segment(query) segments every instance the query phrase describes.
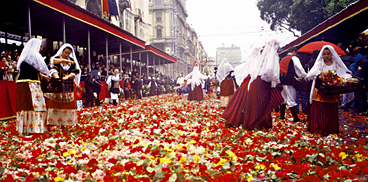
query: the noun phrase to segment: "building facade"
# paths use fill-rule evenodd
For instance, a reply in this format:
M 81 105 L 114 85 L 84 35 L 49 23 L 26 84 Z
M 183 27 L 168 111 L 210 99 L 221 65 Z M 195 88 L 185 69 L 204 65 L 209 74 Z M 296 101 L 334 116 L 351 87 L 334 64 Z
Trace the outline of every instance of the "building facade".
M 171 55 L 176 58 L 177 58 L 178 62 L 175 66 L 175 71 L 172 76 L 176 78 L 180 73 L 187 74 L 192 71 L 194 64 L 204 60 L 207 55 L 202 45 L 199 40 L 195 30 L 190 27 L 186 20 L 188 16 L 186 9 L 186 0 L 150 0 L 149 10 L 152 24 L 152 36 L 150 43 L 154 46 Z M 159 66 L 160 72 L 165 72 L 167 65 Z
M 197 33 L 189 25 L 186 20 L 188 16 L 186 8 L 186 0 L 116 0 L 118 15 L 114 15 L 106 16 L 106 12 L 104 12 L 103 1 L 99 0 L 67 0 L 104 18 L 111 23 L 124 29 L 132 34 L 136 37 L 176 58 L 178 62 L 172 65 L 163 65 L 159 63 L 159 60 L 156 61 L 158 65 L 155 65 L 157 71 L 163 74 L 174 78 L 178 77 L 180 73 L 187 74 L 192 71 L 193 65 L 197 62 L 199 66 L 204 65 L 200 62 L 207 60 L 207 54 L 198 38 Z
M 218 67 L 223 58 L 227 58 L 229 62 L 234 68 L 238 65 L 242 63 L 241 62 L 242 57 L 240 47 L 238 47 L 234 45 L 230 46 L 232 47 L 225 47 L 225 46 L 217 48 L 216 53 L 216 64 Z

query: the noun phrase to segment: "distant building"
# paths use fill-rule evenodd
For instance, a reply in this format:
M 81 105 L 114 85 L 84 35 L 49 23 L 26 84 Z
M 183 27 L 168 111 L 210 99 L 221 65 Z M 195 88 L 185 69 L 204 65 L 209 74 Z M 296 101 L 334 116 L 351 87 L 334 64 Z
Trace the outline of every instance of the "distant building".
M 216 55 L 216 64 L 218 67 L 224 57 L 228 59 L 230 64 L 234 67 L 235 67 L 240 64 L 241 64 L 242 57 L 240 47 L 238 47 L 233 45 L 230 47 L 221 47 L 217 48 Z

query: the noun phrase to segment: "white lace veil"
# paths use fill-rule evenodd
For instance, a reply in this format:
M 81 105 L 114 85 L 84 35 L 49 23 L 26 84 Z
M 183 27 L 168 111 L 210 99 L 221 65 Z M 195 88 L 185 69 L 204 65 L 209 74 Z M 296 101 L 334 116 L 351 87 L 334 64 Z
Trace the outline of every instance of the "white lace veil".
M 315 80 L 313 79 L 315 79 L 317 75 L 319 75 L 322 70 L 323 70 L 324 62 L 322 55 L 323 54 L 323 50 L 328 49 L 331 51 L 332 55 L 331 60 L 335 63 L 336 69 L 335 68 L 336 73 L 339 77 L 344 78 L 347 76 L 347 73 L 351 73 L 351 72 L 345 65 L 340 57 L 331 45 L 324 45 L 319 53 L 314 64 L 310 71 L 308 72 L 307 77 L 307 78 Z
M 275 89 L 276 85 L 280 83 L 279 76 L 280 69 L 279 62 L 279 58 L 277 50 L 279 49 L 279 45 L 280 45 L 279 41 L 275 39 L 271 39 L 273 40 L 268 41 L 261 55 L 260 62 L 261 66 L 258 65 L 257 68 L 259 72 L 257 76 L 260 75 L 262 80 L 266 81 L 267 82 L 271 82 L 271 87 Z M 251 79 L 256 79 L 253 74 Z
M 323 56 L 322 57 L 323 52 L 325 49 L 329 49 L 332 54 L 331 61 L 332 59 L 333 63 L 334 69 L 337 75 L 341 78 L 351 78 L 351 75 L 348 73 L 352 73 L 351 72 L 345 65 L 340 57 L 331 45 L 324 45 L 321 50 L 317 57 L 315 62 L 313 66 L 307 75 L 307 78 L 313 80 L 313 81 L 310 94 L 310 102 L 311 104 L 312 100 L 313 91 L 315 87 L 315 81 L 316 77 L 320 74 L 324 67 L 325 66 Z
M 234 69 L 230 64 L 227 58 L 225 58 L 221 61 L 221 65 L 220 63 L 216 76 L 219 81 L 220 82 L 221 82 L 227 77 L 230 72 L 234 70 Z
M 193 69 L 193 71 L 187 75 L 184 79 L 184 80 L 188 80 L 191 79 L 191 90 L 194 90 L 195 86 L 199 86 L 202 82 L 202 80 L 204 80 L 208 77 L 200 73 L 198 66 L 195 66 Z
M 252 51 L 252 52 L 246 60 L 245 62 L 237 66 L 234 71 L 236 83 L 240 86 L 244 80 L 253 70 L 253 73 L 255 69 L 253 69 L 255 65 L 259 62 L 259 60 L 261 53 L 261 47 L 255 47 Z
M 74 49 L 72 45 L 68 43 L 66 43 L 62 45 L 55 55 L 51 57 L 50 62 L 51 67 L 55 66 L 54 65 L 54 59 L 58 57 L 61 57 L 63 50 L 68 47 L 69 48 L 72 50 L 71 54 L 68 56 L 73 59 L 76 69 L 80 70 L 79 71 L 79 74 L 75 75 L 74 81 L 77 86 L 79 85 L 80 81 L 81 74 L 81 70 L 75 53 Z
M 33 38 L 31 38 L 26 44 L 21 53 L 17 64 L 17 68 L 20 72 L 21 71 L 20 67 L 22 62 L 26 62 L 37 70 L 47 75 L 48 76 L 50 76 L 50 72 L 42 56 L 39 52 L 41 47 L 42 41 L 41 39 Z

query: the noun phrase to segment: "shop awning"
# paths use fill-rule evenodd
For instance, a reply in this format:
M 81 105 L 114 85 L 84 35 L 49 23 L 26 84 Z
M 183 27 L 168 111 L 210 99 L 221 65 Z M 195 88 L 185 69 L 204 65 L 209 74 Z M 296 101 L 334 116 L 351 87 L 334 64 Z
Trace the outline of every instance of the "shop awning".
M 0 12 L 0 30 L 24 36 L 28 31 L 27 17 L 28 9 L 27 3 L 30 3 L 31 17 L 31 29 L 33 35 L 40 35 L 51 40 L 63 41 L 63 19 L 65 19 L 66 38 L 66 42 L 76 45 L 87 47 L 88 38 L 87 40 L 88 29 L 90 31 L 91 39 L 91 49 L 96 51 L 100 54 L 104 54 L 106 49 L 105 46 L 107 37 L 108 42 L 109 52 L 116 52 L 119 50 L 119 46 L 121 43 L 124 50 L 131 49 L 138 49 L 145 48 L 145 42 L 139 39 L 130 33 L 106 21 L 100 17 L 72 3 L 65 0 L 35 0 L 31 1 L 23 0 L 6 0 L 1 3 L 7 8 Z
M 350 39 L 354 39 L 358 37 L 359 34 L 368 28 L 367 20 L 368 14 L 368 0 L 361 0 L 353 3 L 340 12 L 321 23 L 297 39 L 282 47 L 283 50 L 281 54 L 285 52 L 289 48 L 293 46 L 299 48 L 305 44 L 314 41 L 318 41 L 323 40 L 331 42 L 336 44 L 340 42 L 347 46 Z

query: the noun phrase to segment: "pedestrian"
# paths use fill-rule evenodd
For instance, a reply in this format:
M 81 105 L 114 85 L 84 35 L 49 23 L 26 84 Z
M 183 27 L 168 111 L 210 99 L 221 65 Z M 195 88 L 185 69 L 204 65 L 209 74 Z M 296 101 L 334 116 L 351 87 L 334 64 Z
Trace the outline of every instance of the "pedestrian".
M 84 85 L 85 89 L 85 106 L 88 107 L 93 107 L 95 98 L 93 88 L 94 81 L 94 77 L 93 74 L 89 74 L 85 81 Z
M 249 69 L 244 71 L 247 75 L 241 85 L 236 91 L 234 95 L 225 109 L 222 116 L 226 121 L 226 126 L 229 127 L 231 126 L 236 127 L 241 126 L 245 129 L 249 130 L 258 129 L 267 129 L 272 128 L 272 120 L 271 113 L 276 107 L 280 105 L 283 101 L 279 88 L 276 87 L 280 83 L 279 78 L 279 57 L 277 51 L 279 47 L 279 41 L 275 40 L 269 40 L 267 43 L 259 59 L 247 60 L 248 64 L 252 65 Z M 257 58 L 256 54 L 254 57 Z
M 339 124 L 338 111 L 339 95 L 327 95 L 321 90 L 315 87 L 315 83 L 318 76 L 324 71 L 333 70 L 340 78 L 345 79 L 351 78 L 351 72 L 347 68 L 332 46 L 328 45 L 323 46 L 319 55 L 318 56 L 314 65 L 308 73 L 306 78 L 313 80 L 310 95 L 311 108 L 310 108 L 307 119 L 308 123 L 308 130 L 312 133 L 319 133 L 323 135 L 326 135 L 335 133 L 339 133 Z
M 362 78 L 362 84 L 367 96 L 367 100 L 366 98 L 365 103 L 366 104 L 368 105 L 368 57 L 367 59 L 368 55 L 368 50 L 366 50 L 366 54 L 365 59 L 360 65 L 360 69 L 358 69 L 358 77 Z M 368 108 L 365 113 L 362 113 L 363 116 L 368 116 Z
M 110 91 L 111 99 L 114 105 L 116 106 L 119 98 L 120 88 L 119 81 L 121 80 L 120 77 L 119 73 L 119 69 L 115 69 L 114 71 L 114 75 L 110 76 L 106 83 L 110 86 Z
M 183 94 L 183 89 L 181 87 L 183 86 L 184 82 L 184 80 L 183 73 L 180 73 L 180 75 L 177 80 L 176 85 L 177 83 L 177 91 L 179 96 Z
M 184 84 L 182 89 L 186 88 L 187 82 L 187 80 L 191 79 L 191 81 L 189 89 L 188 100 L 193 101 L 191 100 L 195 100 L 199 101 L 203 100 L 203 96 L 202 83 L 206 78 L 207 80 L 207 76 L 206 76 L 201 73 L 200 72 L 198 66 L 194 66 L 193 71 L 187 75 L 186 76 L 184 79 Z
M 130 85 L 129 78 L 128 74 L 125 74 L 124 77 L 123 81 L 124 83 L 123 82 L 124 88 L 124 94 L 125 100 L 128 100 L 129 94 L 129 87 Z
M 42 90 L 40 84 L 40 79 L 50 80 L 50 73 L 48 68 L 40 52 L 42 48 L 41 46 L 42 40 L 35 38 L 31 38 L 26 44 L 21 54 L 17 64 L 17 70 L 19 70 L 19 76 L 16 82 L 17 87 L 16 92 L 16 107 L 17 109 L 16 128 L 20 135 L 24 134 L 35 133 L 42 133 L 45 131 L 46 109 L 46 105 Z
M 281 94 L 284 100 L 280 107 L 280 119 L 285 119 L 286 104 L 290 110 L 292 114 L 294 123 L 299 121 L 298 115 L 296 111 L 300 109 L 295 106 L 297 106 L 296 99 L 296 89 L 299 85 L 303 84 L 301 79 L 305 79 L 306 75 L 307 75 L 299 59 L 296 55 L 298 50 L 294 47 L 288 48 L 288 54 L 280 62 L 280 78 L 281 84 L 283 88 Z
M 100 106 L 101 104 L 101 102 L 99 98 L 101 90 L 102 85 L 101 82 L 101 74 L 98 70 L 97 75 L 96 77 L 95 75 L 94 81 L 92 87 L 93 85 L 93 90 L 95 98 L 95 104 L 96 106 Z
M 50 60 L 50 73 L 53 79 L 61 81 L 62 79 L 62 88 L 59 92 L 49 93 L 44 93 L 47 109 L 47 124 L 49 128 L 56 125 L 61 126 L 62 129 L 65 129 L 65 126 L 75 126 L 77 123 L 77 116 L 76 107 L 73 89 L 73 84 L 79 87 L 80 79 L 80 75 L 81 71 L 79 65 L 74 49 L 71 44 L 65 43 L 61 47 L 57 52 Z
M 357 90 L 354 93 L 354 104 L 356 108 L 358 113 L 364 113 L 367 108 L 367 106 L 365 102 L 366 98 L 366 94 L 364 88 Z M 361 64 L 364 60 L 364 56 L 363 55 L 358 53 L 355 57 L 355 62 L 353 63 L 349 66 L 349 70 L 351 71 L 354 76 L 358 76 L 359 70 L 360 68 L 361 70 Z
M 234 79 L 234 69 L 230 64 L 227 58 L 224 58 L 221 62 L 218 68 L 218 71 L 216 76 L 218 80 L 220 83 L 220 107 L 225 108 L 233 95 L 235 90 L 235 84 L 236 86 Z

